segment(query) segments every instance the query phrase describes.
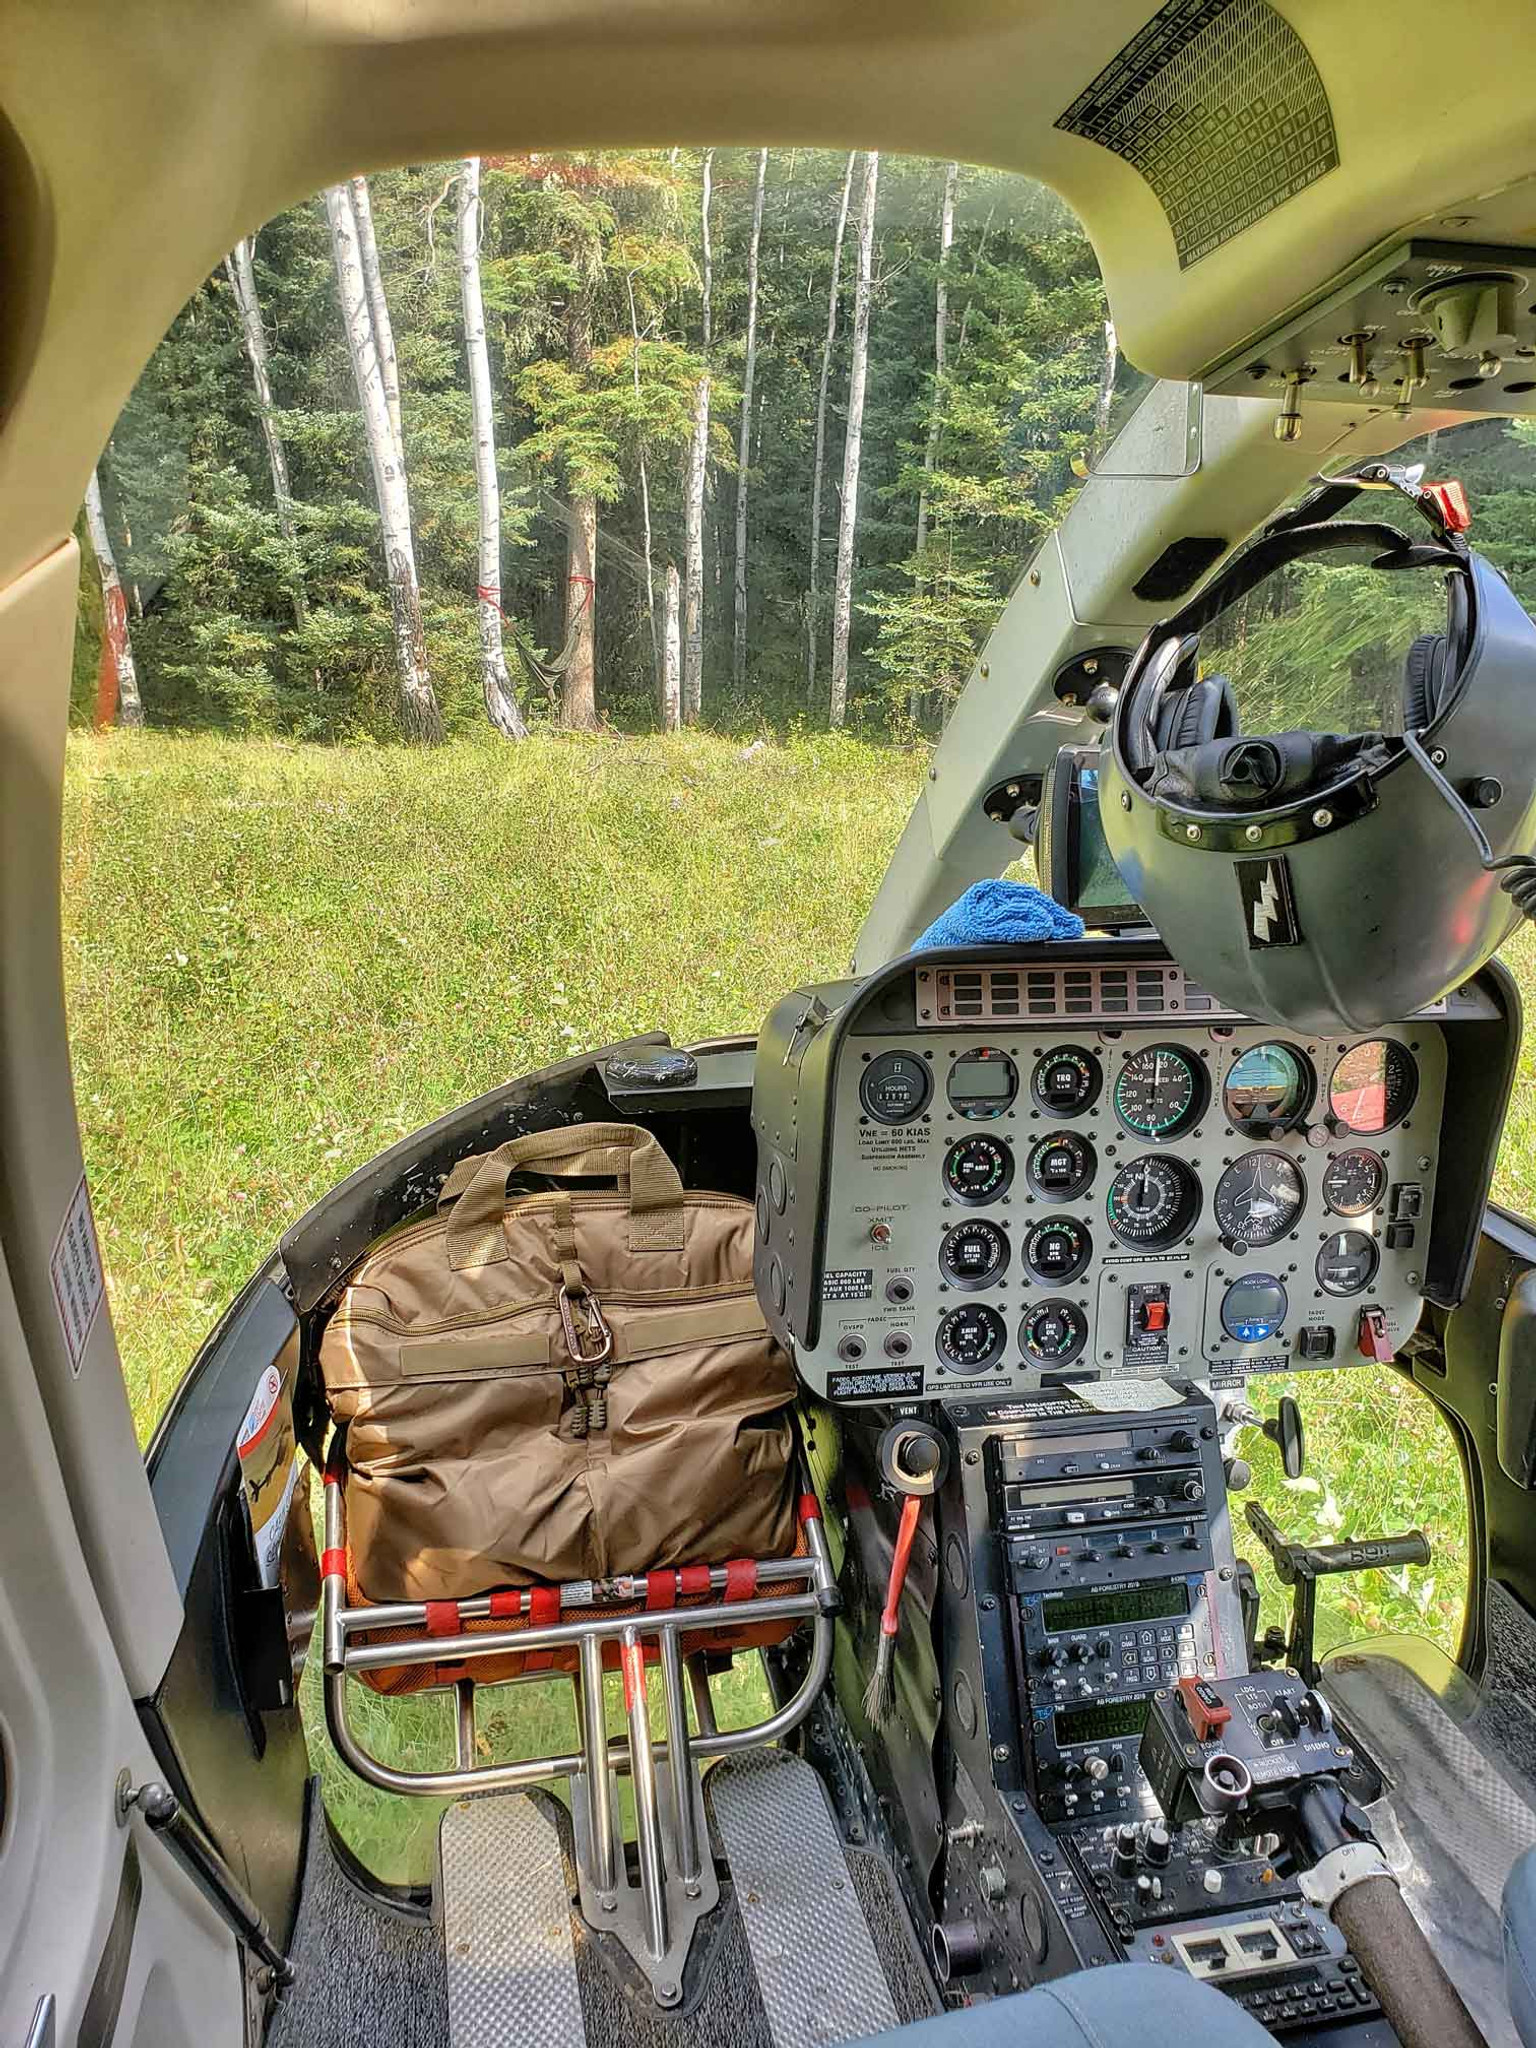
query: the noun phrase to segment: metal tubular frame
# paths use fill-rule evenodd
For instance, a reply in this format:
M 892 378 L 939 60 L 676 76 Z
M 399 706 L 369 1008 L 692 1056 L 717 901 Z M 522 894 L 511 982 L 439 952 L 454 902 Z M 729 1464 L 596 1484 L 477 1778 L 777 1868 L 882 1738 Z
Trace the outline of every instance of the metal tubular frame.
M 693 1926 L 718 1900 L 718 1883 L 702 1837 L 700 1762 L 773 1742 L 807 1717 L 830 1673 L 838 1596 L 830 1556 L 812 1495 L 801 1493 L 806 1555 L 759 1562 L 754 1583 L 779 1588 L 757 1598 L 632 1611 L 647 1589 L 643 1576 L 562 1588 L 562 1606 L 590 1609 L 617 1600 L 620 1611 L 588 1613 L 581 1619 L 464 1634 L 462 1622 L 492 1618 L 489 1595 L 456 1602 L 461 1633 L 428 1634 L 425 1602 L 358 1608 L 347 1605 L 345 1511 L 338 1463 L 326 1470 L 321 1610 L 326 1718 L 333 1747 L 356 1775 L 389 1793 L 437 1796 L 504 1790 L 566 1777 L 570 1790 L 583 1908 L 594 1924 L 610 1926 L 648 1976 L 659 2005 L 675 2004 Z M 449 1771 L 401 1771 L 365 1750 L 348 1720 L 347 1678 L 365 1671 L 563 1649 L 576 1652 L 580 1750 L 501 1764 L 476 1763 L 475 1681 L 468 1673 L 453 1680 L 456 1764 Z M 701 1659 L 684 1656 L 684 1636 L 747 1623 L 810 1623 L 813 1632 L 808 1668 L 799 1688 L 781 1708 L 745 1729 L 718 1729 Z M 613 1777 L 625 1771 L 633 1781 L 640 1884 L 636 1892 L 623 1861 Z M 603 1653 L 607 1642 L 617 1643 L 626 1710 L 626 1735 L 607 1734 Z M 658 1743 L 651 1731 L 648 1644 L 659 1663 L 666 1735 Z M 421 1634 L 398 1642 L 361 1642 L 357 1636 L 384 1628 L 413 1628 Z M 710 1571 L 710 1591 L 719 1595 L 728 1584 L 724 1567 Z M 699 1732 L 689 1732 L 690 1691 Z M 525 1673 L 529 1681 L 561 1674 Z

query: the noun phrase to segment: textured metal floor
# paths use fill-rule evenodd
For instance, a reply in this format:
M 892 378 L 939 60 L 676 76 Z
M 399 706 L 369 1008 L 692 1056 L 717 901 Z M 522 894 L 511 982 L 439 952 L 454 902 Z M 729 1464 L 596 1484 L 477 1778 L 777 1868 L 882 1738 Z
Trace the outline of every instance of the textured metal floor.
M 1523 1786 L 1492 1753 L 1478 1726 L 1478 1695 L 1443 1658 L 1437 1675 L 1425 1644 L 1404 1645 L 1401 1659 L 1388 1643 L 1334 1653 L 1324 1663 L 1323 1687 L 1341 1715 L 1389 1776 L 1390 1792 L 1368 1812 L 1418 1921 L 1427 1933 L 1492 2048 L 1520 2048 L 1507 2005 L 1499 1907 L 1503 1885 L 1516 1856 L 1536 1842 L 1536 1810 Z
M 571 2048 L 585 2035 L 572 1929 L 571 1907 L 560 1832 L 545 1803 L 527 1793 L 512 1791 L 457 1800 L 444 1811 L 440 1824 L 437 1899 L 445 1952 L 449 2033 L 453 2048 Z

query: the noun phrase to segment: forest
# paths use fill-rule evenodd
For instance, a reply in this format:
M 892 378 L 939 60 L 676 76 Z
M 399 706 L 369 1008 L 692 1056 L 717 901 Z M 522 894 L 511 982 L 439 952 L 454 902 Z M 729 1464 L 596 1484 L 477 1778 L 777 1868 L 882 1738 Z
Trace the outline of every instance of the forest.
M 103 597 L 87 577 L 76 710 L 106 723 L 126 655 L 118 719 L 314 738 L 441 737 L 486 719 L 512 739 L 529 724 L 648 726 L 938 725 L 1025 554 L 1058 514 L 1112 390 L 1117 362 L 1093 253 L 1062 205 L 1029 182 L 968 167 L 816 151 L 681 151 L 464 160 L 357 178 L 279 216 L 239 245 L 186 306 L 146 369 L 102 457 L 86 512 L 105 580 L 116 658 L 98 661 Z
M 102 576 L 83 578 L 74 703 L 76 720 L 331 740 L 435 740 L 489 724 L 510 741 L 537 727 L 751 731 L 833 726 L 902 739 L 938 731 L 1024 559 L 1055 521 L 1140 380 L 1119 357 L 1092 251 L 1064 206 L 1029 181 L 972 167 L 854 152 L 683 150 L 469 159 L 354 178 L 279 216 L 239 244 L 186 306 L 141 377 L 93 477 L 82 520 Z M 1256 596 L 1239 628 L 1251 705 L 1289 718 L 1326 664 L 1365 724 L 1384 692 L 1380 625 L 1407 601 L 1360 567 L 1295 569 Z M 1455 460 L 1473 495 L 1477 540 L 1536 603 L 1536 507 L 1528 426 L 1492 421 L 1456 430 Z

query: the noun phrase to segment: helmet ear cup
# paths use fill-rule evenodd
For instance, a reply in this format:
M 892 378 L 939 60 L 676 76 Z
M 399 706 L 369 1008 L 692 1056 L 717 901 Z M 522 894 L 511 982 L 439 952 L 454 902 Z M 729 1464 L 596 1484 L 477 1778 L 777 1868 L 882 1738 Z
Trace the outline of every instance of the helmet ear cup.
M 1436 716 L 1443 693 L 1446 669 L 1447 639 L 1443 634 L 1432 633 L 1418 636 L 1411 645 L 1405 661 L 1403 691 L 1403 722 L 1405 731 L 1419 732 L 1429 725 Z
M 1204 744 L 1210 740 L 1235 736 L 1238 726 L 1237 706 L 1231 684 L 1226 676 L 1212 675 L 1190 681 L 1184 688 L 1170 691 L 1159 710 L 1154 737 L 1158 753 Z

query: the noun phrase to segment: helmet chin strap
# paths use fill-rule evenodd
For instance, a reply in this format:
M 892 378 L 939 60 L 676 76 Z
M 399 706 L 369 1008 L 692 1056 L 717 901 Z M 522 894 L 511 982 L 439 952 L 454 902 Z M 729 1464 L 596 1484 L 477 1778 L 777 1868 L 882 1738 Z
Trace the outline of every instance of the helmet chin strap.
M 1415 733 L 1404 731 L 1403 742 L 1407 751 L 1462 824 L 1471 838 L 1481 865 L 1486 872 L 1499 874 L 1501 887 L 1524 917 L 1536 924 L 1536 856 L 1521 853 L 1495 859 L 1486 836 L 1471 809 L 1442 772 Z

